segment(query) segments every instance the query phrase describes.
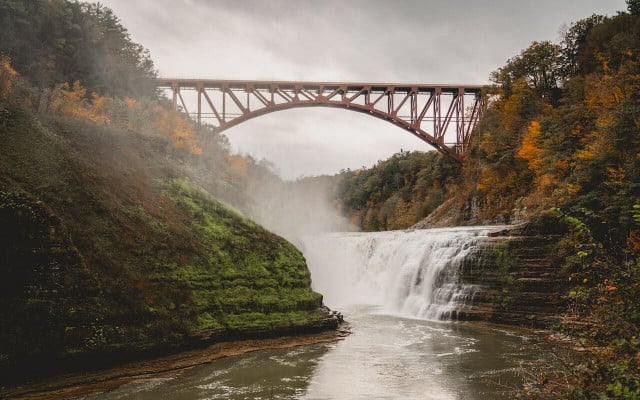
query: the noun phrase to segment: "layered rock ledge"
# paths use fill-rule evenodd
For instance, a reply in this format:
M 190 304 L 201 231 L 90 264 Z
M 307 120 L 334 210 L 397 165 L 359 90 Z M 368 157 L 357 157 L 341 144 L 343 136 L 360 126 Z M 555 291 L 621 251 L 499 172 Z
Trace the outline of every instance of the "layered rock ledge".
M 563 237 L 559 233 L 542 233 L 536 230 L 527 229 L 524 224 L 491 233 L 488 237 L 481 238 L 462 266 L 461 279 L 466 284 L 476 285 L 473 297 L 462 309 L 458 310 L 455 317 L 460 320 L 486 321 L 496 323 L 541 328 L 547 328 L 561 322 L 565 305 L 563 298 L 568 283 L 568 277 L 562 271 L 554 257 L 557 242 Z

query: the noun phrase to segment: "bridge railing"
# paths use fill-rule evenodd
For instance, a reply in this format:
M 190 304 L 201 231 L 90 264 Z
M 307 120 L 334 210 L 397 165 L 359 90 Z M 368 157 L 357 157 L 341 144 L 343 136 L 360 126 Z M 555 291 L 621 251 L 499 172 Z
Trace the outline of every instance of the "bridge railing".
M 175 110 L 181 107 L 183 111 L 191 115 L 200 123 L 207 122 L 220 132 L 249 119 L 272 112 L 291 108 L 316 106 L 340 108 L 361 112 L 390 122 L 410 132 L 430 144 L 450 158 L 460 161 L 468 145 L 472 133 L 484 109 L 483 85 L 432 85 L 376 83 L 271 81 L 210 80 L 195 79 L 160 78 L 157 82 L 157 87 L 170 92 Z M 182 92 L 191 92 L 196 94 L 193 103 L 186 102 Z M 191 112 L 189 107 L 196 107 Z

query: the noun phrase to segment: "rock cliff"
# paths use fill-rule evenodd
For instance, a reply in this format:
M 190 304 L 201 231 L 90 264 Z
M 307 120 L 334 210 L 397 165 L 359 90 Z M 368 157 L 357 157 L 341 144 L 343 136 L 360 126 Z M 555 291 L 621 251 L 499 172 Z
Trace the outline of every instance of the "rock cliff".
M 472 300 L 464 309 L 457 311 L 457 318 L 461 320 L 480 320 L 506 324 L 536 327 L 549 327 L 560 322 L 565 306 L 562 298 L 568 283 L 568 279 L 559 266 L 558 260 L 554 258 L 556 244 L 561 237 L 561 233 L 545 232 L 535 229 L 527 229 L 524 225 L 496 232 L 481 240 L 476 248 L 463 264 L 461 277 L 465 283 L 478 285 Z

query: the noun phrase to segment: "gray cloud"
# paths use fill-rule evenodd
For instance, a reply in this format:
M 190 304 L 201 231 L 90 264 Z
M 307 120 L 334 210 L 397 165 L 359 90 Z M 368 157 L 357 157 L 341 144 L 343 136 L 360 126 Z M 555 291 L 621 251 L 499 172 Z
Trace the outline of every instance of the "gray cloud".
M 241 0 L 219 1 L 193 0 L 104 0 L 104 4 L 114 9 L 134 38 L 150 50 L 161 75 L 168 76 L 243 79 L 388 81 L 430 83 L 486 83 L 490 73 L 534 40 L 556 40 L 560 26 L 595 13 L 612 14 L 627 7 L 624 0 L 543 0 L 533 1 L 503 0 L 395 1 L 381 0 L 319 1 L 283 0 L 255 1 Z M 338 110 L 297 110 L 265 116 L 230 129 L 228 135 L 233 146 L 237 149 L 273 160 L 286 178 L 368 165 L 401 149 L 429 149 L 419 140 L 389 124 Z

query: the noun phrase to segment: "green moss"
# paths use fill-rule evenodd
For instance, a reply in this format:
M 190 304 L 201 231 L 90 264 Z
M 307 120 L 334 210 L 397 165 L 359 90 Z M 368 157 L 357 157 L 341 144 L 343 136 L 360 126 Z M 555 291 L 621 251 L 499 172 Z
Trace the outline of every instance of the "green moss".
M 224 330 L 225 328 L 219 321 L 218 319 L 214 318 L 210 313 L 204 312 L 199 315 L 196 328 L 198 331 L 215 330 Z
M 17 262 L 20 268 L 0 271 L 0 283 L 7 288 L 1 304 L 3 321 L 10 328 L 2 331 L 0 367 L 10 368 L 13 363 L 45 355 L 55 358 L 98 351 L 135 351 L 165 344 L 175 344 L 206 331 L 243 330 L 259 331 L 299 326 L 321 320 L 324 314 L 317 310 L 323 298 L 310 289 L 310 275 L 303 256 L 291 243 L 267 231 L 211 196 L 192 181 L 175 177 L 188 175 L 179 162 L 175 162 L 165 153 L 166 143 L 156 143 L 158 139 L 110 129 L 75 120 L 45 117 L 40 121 L 20 110 L 15 110 L 0 133 L 3 149 L 0 155 L 0 214 L 4 209 L 0 250 L 14 249 L 7 259 Z M 64 293 L 36 296 L 28 290 L 40 278 L 44 282 L 64 285 Z M 23 276 L 14 271 L 35 271 Z
M 513 269 L 516 265 L 516 259 L 511 254 L 509 250 L 509 240 L 504 240 L 491 248 L 490 252 L 495 263 L 497 278 L 499 285 L 498 289 L 499 291 L 494 301 L 497 306 L 505 310 L 509 309 L 513 303 L 518 297 L 522 288 L 522 284 L 516 280 L 512 274 Z

